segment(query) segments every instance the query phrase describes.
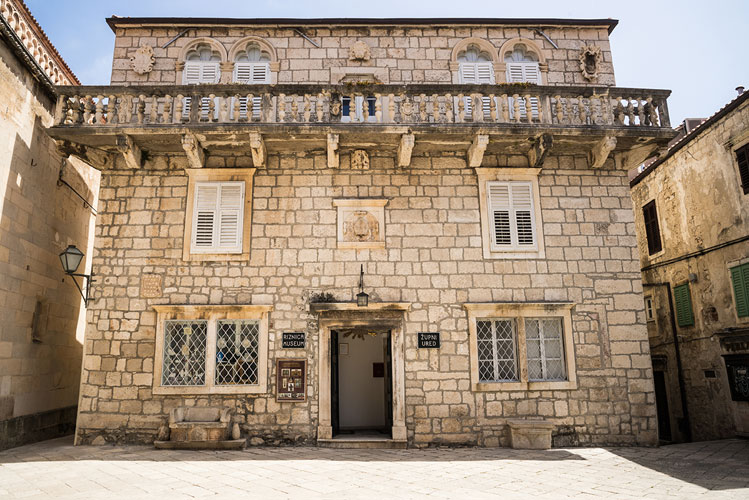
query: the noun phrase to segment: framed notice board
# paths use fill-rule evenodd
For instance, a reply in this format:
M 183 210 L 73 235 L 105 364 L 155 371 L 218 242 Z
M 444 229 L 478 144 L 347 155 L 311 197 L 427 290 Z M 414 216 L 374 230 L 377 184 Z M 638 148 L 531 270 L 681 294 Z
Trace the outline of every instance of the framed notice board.
M 308 362 L 304 359 L 278 359 L 276 362 L 276 375 L 277 379 L 276 388 L 276 402 L 301 402 L 306 401 L 306 364 Z

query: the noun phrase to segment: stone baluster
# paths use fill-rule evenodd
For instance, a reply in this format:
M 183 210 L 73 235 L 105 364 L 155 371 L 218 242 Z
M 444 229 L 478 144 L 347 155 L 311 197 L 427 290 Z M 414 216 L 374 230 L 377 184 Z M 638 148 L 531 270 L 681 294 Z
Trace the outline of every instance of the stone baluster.
M 96 100 L 95 107 L 94 124 L 100 124 L 104 123 L 103 120 L 104 112 L 103 111 L 104 106 L 103 102 L 104 96 L 102 95 L 97 95 Z
M 158 114 L 158 96 L 152 95 L 150 98 L 149 122 L 150 123 L 158 123 L 158 119 L 159 115 Z
M 510 123 L 510 107 L 509 98 L 507 94 L 503 94 L 501 97 L 502 119 L 504 123 Z
M 531 96 L 527 94 L 524 96 L 524 100 L 526 112 L 526 119 L 528 123 L 532 123 L 533 119 L 532 107 Z
M 639 126 L 644 126 L 646 125 L 645 121 L 646 121 L 645 107 L 641 99 L 637 97 L 637 106 L 638 110 Z
M 376 95 L 375 93 L 375 117 L 377 122 L 380 123 L 382 122 L 382 98 L 381 94 L 377 93 Z
M 286 110 L 286 98 L 285 94 L 279 94 L 277 99 L 278 109 L 278 122 L 285 122 Z
M 201 113 L 202 104 L 201 97 L 197 92 L 193 92 L 190 99 L 190 103 L 189 122 L 195 123 L 199 122 L 200 117 Z
M 634 126 L 635 125 L 635 121 L 634 104 L 632 97 L 628 97 L 627 100 L 627 114 L 630 126 Z
M 464 94 L 460 93 L 459 95 L 458 93 L 458 122 L 462 122 L 461 123 L 465 121 L 465 99 Z
M 54 125 L 61 125 L 65 123 L 66 119 L 65 119 L 67 112 L 67 104 L 68 96 L 58 95 L 57 101 L 55 106 L 54 119 Z
M 324 97 L 322 93 L 318 94 L 316 107 L 317 119 L 318 122 L 323 122 L 324 118 L 324 110 L 323 105 L 324 101 Z
M 440 106 L 439 102 L 439 98 L 438 94 L 432 94 L 431 98 L 432 106 L 432 119 L 434 123 L 439 123 L 441 120 Z
M 491 122 L 496 122 L 497 120 L 497 108 L 495 96 L 494 94 L 490 94 L 489 96 L 490 112 L 490 118 Z
M 305 123 L 309 123 L 310 122 L 311 110 L 311 103 L 309 94 L 305 93 L 304 95 L 303 102 L 303 118 Z
M 216 116 L 216 109 L 215 94 L 211 93 L 210 95 L 209 93 L 208 106 L 208 110 L 207 121 L 214 121 L 214 117 Z
M 356 95 L 352 93 L 349 99 L 349 118 L 352 123 L 356 121 Z
M 587 113 L 585 104 L 584 99 L 581 95 L 579 98 L 578 96 L 578 106 L 579 118 L 581 125 L 585 125 L 587 122 L 588 113 Z
M 562 124 L 564 115 L 563 112 L 561 97 L 560 95 L 556 95 L 555 97 L 554 95 L 555 103 L 555 109 L 556 123 L 558 124 Z
M 81 114 L 82 104 L 80 96 L 76 95 L 72 97 L 72 101 L 70 104 L 72 111 L 72 123 L 76 124 L 80 123 L 82 118 Z
M 172 123 L 172 97 L 168 94 L 164 96 L 164 104 L 162 112 L 162 123 L 167 124 Z
M 390 124 L 395 122 L 395 98 L 394 94 L 389 94 L 388 99 L 388 116 Z
M 117 108 L 116 103 L 117 99 L 115 95 L 109 95 L 107 104 L 106 109 L 106 117 L 107 123 L 112 124 L 118 124 Z
M 667 128 L 671 127 L 670 122 L 670 115 L 668 109 L 667 100 L 664 98 L 657 100 L 658 122 L 659 126 L 662 127 Z
M 419 109 L 419 118 L 421 123 L 423 123 L 427 122 L 426 96 L 424 93 L 420 94 Z
M 298 95 L 292 95 L 291 98 L 291 122 L 295 122 L 299 121 L 299 112 L 298 99 Z
M 84 110 L 83 117 L 83 124 L 89 124 L 93 113 L 92 98 L 89 94 L 84 97 L 83 106 Z
M 368 98 L 365 94 L 363 97 L 362 104 L 362 110 L 363 120 L 365 123 L 368 122 L 370 114 L 369 111 L 369 103 Z
M 475 93 L 471 94 L 472 110 L 472 122 L 478 122 L 483 121 L 483 104 L 482 99 L 480 94 Z
M 520 98 L 518 94 L 513 94 L 513 112 L 514 120 L 516 123 L 520 123 L 521 119 L 520 110 Z
M 175 110 L 176 120 L 177 123 L 181 122 L 183 118 L 184 104 L 184 97 L 182 94 L 178 94 L 176 98 Z
M 219 104 L 220 108 L 219 109 L 219 123 L 229 123 L 230 111 L 229 107 L 230 105 L 231 97 L 225 94 L 218 99 L 220 99 Z
M 621 102 L 622 98 L 619 97 L 614 99 L 615 104 L 612 109 L 613 118 L 616 125 L 620 125 L 624 123 L 624 118 L 623 107 Z
M 236 94 L 231 98 L 232 106 L 232 122 L 240 122 L 241 108 L 241 98 L 240 94 Z
M 658 127 L 658 117 L 656 107 L 653 102 L 653 98 L 649 96 L 646 100 L 647 104 L 647 108 L 649 125 L 653 127 Z
M 136 108 L 137 123 L 140 125 L 144 124 L 145 119 L 146 97 L 143 93 L 138 96 L 137 109 Z
M 254 94 L 246 94 L 246 114 L 244 119 L 247 123 L 253 121 L 255 112 L 255 98 Z
M 446 94 L 445 99 L 445 114 L 446 122 L 450 123 L 454 123 L 453 102 L 453 96 L 450 94 Z

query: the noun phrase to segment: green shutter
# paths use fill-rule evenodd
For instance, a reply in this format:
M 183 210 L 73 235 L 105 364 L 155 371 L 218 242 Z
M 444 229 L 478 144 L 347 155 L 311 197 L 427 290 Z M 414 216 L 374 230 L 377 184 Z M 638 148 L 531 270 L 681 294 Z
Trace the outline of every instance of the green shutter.
M 732 282 L 733 285 L 736 309 L 738 317 L 744 317 L 749 316 L 749 264 L 744 264 L 730 269 Z
M 692 310 L 692 306 L 690 292 L 688 284 L 684 284 L 676 287 L 673 289 L 676 306 L 677 324 L 681 327 L 694 325 L 694 318 Z

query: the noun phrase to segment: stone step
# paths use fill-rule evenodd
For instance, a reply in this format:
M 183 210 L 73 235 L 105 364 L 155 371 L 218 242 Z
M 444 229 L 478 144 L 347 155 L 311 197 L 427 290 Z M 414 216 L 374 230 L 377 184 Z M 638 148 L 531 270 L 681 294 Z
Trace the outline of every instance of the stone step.
M 407 449 L 407 442 L 389 439 L 374 438 L 370 439 L 366 438 L 351 438 L 341 439 L 336 438 L 332 439 L 318 439 L 317 442 L 318 447 L 342 449 Z

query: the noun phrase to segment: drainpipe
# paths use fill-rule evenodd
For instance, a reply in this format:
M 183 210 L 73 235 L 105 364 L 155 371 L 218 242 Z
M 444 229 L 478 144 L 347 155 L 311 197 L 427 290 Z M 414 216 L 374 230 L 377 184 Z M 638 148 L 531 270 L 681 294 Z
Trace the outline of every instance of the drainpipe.
M 670 283 L 664 282 L 662 283 L 643 283 L 643 287 L 648 287 L 664 286 L 666 289 L 670 314 L 670 319 L 673 337 L 677 367 L 677 375 L 680 391 L 680 395 L 683 418 L 683 424 L 680 429 L 686 438 L 686 442 L 692 442 L 692 435 L 688 409 L 682 363 L 681 360 L 679 343 L 678 339 L 674 308 Z

